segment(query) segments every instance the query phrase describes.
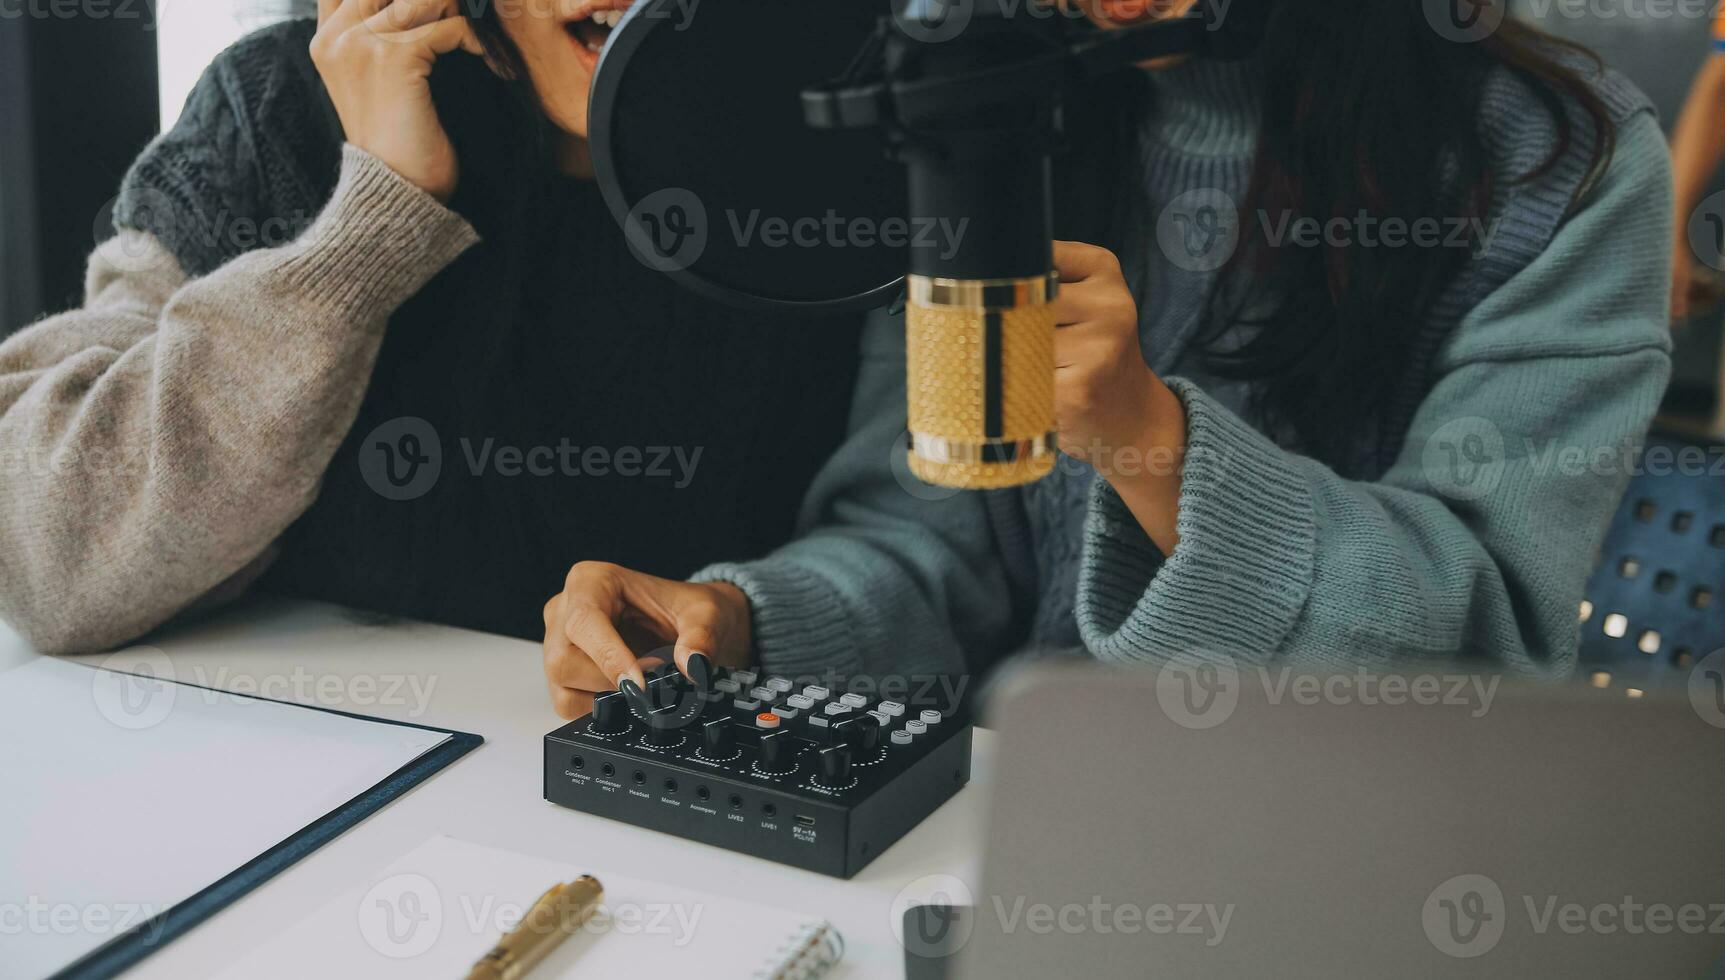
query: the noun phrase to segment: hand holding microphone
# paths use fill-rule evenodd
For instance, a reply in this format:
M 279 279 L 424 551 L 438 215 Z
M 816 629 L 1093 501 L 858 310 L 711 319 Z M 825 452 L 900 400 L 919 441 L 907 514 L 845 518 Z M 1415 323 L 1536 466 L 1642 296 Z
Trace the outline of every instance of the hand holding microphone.
M 1180 400 L 1147 365 L 1140 346 L 1138 312 L 1116 256 L 1105 248 L 1056 240 L 1053 255 L 1062 282 L 1054 306 L 1056 324 L 1054 406 L 1060 449 L 1068 455 L 1091 463 L 1114 488 L 1164 554 L 1171 554 L 1176 544 L 1181 459 L 1185 446 L 1186 416 Z

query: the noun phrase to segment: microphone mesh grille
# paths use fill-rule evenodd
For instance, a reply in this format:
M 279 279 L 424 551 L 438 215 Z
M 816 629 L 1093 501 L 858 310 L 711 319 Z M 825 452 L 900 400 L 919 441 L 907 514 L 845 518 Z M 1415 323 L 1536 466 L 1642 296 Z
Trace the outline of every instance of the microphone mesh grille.
M 984 447 L 1028 443 L 1048 437 L 1054 427 L 1053 396 L 1054 309 L 1046 302 L 995 311 L 998 322 L 998 346 L 990 348 L 990 312 L 980 308 L 931 307 L 913 302 L 906 304 L 909 429 L 918 436 L 933 437 L 951 446 L 955 452 L 947 459 L 927 459 L 912 451 L 909 468 L 918 478 L 937 485 L 970 489 L 1002 488 L 1034 482 L 1052 470 L 1053 452 L 1017 452 L 1016 457 L 995 463 L 983 459 Z M 990 384 L 991 360 L 998 383 L 997 410 L 991 411 Z M 998 416 L 998 426 L 991 426 L 992 416 Z

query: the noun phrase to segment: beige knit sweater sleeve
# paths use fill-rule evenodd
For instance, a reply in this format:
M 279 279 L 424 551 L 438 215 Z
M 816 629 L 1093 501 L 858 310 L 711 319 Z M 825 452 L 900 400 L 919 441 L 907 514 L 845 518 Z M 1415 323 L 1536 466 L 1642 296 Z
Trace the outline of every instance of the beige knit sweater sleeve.
M 208 275 L 188 281 L 173 256 L 145 232 L 123 231 L 90 256 L 84 306 L 40 321 L 0 345 L 0 615 L 41 651 L 54 653 L 98 650 L 129 641 L 253 570 L 281 533 L 312 504 L 328 464 L 356 417 L 389 318 L 396 308 L 478 239 L 469 224 L 365 152 L 348 145 L 334 195 L 313 225 L 290 245 L 247 253 Z

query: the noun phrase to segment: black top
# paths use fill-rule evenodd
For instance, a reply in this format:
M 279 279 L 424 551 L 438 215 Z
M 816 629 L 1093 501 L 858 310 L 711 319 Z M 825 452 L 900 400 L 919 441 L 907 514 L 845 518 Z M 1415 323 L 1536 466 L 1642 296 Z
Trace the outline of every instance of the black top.
M 503 90 L 473 59 L 461 59 L 460 87 L 438 86 L 438 102 L 463 164 L 456 203 L 485 238 L 394 314 L 359 419 L 330 466 L 317 504 L 287 533 L 265 588 L 366 609 L 539 639 L 542 607 L 577 560 L 607 560 L 662 576 L 682 577 L 707 563 L 758 557 L 789 538 L 807 483 L 843 436 L 856 367 L 857 319 L 741 313 L 688 294 L 635 259 L 592 183 L 528 170 L 532 135 L 509 127 L 507 106 L 485 101 Z M 180 123 L 135 164 L 116 212 L 118 223 L 155 232 L 194 275 L 260 243 L 207 232 L 224 214 L 303 229 L 334 187 L 341 133 L 307 55 L 312 22 L 299 20 L 254 34 L 220 56 L 190 98 Z M 176 201 L 171 210 L 134 203 Z

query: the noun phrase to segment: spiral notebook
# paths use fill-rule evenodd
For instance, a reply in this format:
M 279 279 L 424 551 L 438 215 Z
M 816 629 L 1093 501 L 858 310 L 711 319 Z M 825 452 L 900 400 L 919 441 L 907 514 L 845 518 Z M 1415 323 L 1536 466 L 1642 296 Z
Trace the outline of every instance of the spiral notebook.
M 614 873 L 605 868 L 552 861 L 442 837 L 431 838 L 355 888 L 253 949 L 221 976 L 230 980 L 303 980 L 307 977 L 363 976 L 371 980 L 465 976 L 468 970 L 551 884 L 589 873 L 599 878 L 606 891 L 601 910 L 532 972 L 531 980 L 697 975 L 706 980 L 813 980 L 826 974 L 842 957 L 842 938 L 828 923 L 811 915 Z

